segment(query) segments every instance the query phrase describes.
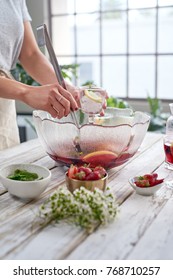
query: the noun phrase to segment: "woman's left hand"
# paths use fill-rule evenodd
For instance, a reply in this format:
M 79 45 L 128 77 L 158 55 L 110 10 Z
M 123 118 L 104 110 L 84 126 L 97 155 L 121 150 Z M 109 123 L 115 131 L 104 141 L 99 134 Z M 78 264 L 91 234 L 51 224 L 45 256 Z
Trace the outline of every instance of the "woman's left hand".
M 67 89 L 72 95 L 76 101 L 79 107 L 80 107 L 80 88 L 76 87 L 75 87 L 72 85 L 66 82 L 65 85 L 66 83 L 66 87 Z M 108 94 L 106 90 L 105 93 L 105 97 L 104 95 L 105 100 L 102 107 L 102 111 L 100 113 L 101 116 L 104 116 L 104 110 L 105 110 L 107 106 L 107 101 L 106 101 L 108 98 Z
M 66 82 L 65 83 L 66 87 L 69 92 L 70 92 L 77 103 L 80 108 L 80 89 L 79 88 L 72 85 Z

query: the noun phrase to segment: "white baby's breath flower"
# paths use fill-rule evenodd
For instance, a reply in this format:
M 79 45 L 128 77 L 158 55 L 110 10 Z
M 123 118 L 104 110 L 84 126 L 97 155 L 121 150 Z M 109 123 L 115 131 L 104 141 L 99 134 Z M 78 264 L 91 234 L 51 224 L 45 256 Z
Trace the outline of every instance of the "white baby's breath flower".
M 92 192 L 83 187 L 74 191 L 73 194 L 65 187 L 60 187 L 57 191 L 50 196 L 40 207 L 40 217 L 45 219 L 47 223 L 53 220 L 58 221 L 64 219 L 67 221 L 72 222 L 85 228 L 90 231 L 95 225 L 102 224 L 106 224 L 112 220 L 116 216 L 117 212 L 117 206 L 115 197 L 109 189 L 104 192 L 97 188 Z

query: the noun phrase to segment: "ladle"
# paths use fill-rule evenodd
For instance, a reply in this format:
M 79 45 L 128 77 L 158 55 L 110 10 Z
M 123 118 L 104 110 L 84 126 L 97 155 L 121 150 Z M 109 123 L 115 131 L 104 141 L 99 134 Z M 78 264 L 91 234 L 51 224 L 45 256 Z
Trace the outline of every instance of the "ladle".
M 46 24 L 44 24 L 37 27 L 37 40 L 39 47 L 45 46 L 46 45 L 50 58 L 52 64 L 58 81 L 61 86 L 65 89 L 66 89 L 66 87 L 59 64 L 54 51 L 49 35 L 47 29 Z M 80 148 L 79 141 L 79 136 L 77 136 L 74 141 L 75 148 L 78 153 L 82 153 L 81 146 Z M 79 126 L 77 118 L 75 114 L 75 112 L 71 111 L 70 113 L 73 120 L 73 121 L 78 129 L 79 129 Z

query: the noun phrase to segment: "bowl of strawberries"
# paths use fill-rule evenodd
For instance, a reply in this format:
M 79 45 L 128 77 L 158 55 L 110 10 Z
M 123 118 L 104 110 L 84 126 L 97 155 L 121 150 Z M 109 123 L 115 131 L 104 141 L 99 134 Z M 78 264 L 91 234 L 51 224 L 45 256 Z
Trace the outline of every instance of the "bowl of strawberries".
M 164 178 L 158 179 L 158 175 L 157 173 L 153 173 L 151 174 L 145 174 L 141 176 L 137 176 L 129 179 L 129 182 L 130 184 L 136 192 L 137 193 L 141 195 L 148 196 L 152 195 L 161 188 L 164 184 Z
M 103 191 L 105 190 L 107 183 L 108 175 L 105 169 L 101 166 L 97 166 L 93 168 L 91 168 L 87 165 L 78 166 L 76 165 L 71 165 L 67 172 L 66 173 L 66 184 L 68 189 L 72 192 L 76 189 L 78 189 L 82 186 L 91 191 L 92 191 L 96 188 L 98 188 Z

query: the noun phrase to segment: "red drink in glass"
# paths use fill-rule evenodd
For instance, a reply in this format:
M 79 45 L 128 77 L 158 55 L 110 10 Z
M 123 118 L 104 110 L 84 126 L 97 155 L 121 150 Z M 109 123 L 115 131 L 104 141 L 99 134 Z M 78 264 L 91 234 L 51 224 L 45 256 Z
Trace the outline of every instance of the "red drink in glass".
M 165 158 L 166 162 L 173 164 L 173 144 L 172 147 L 170 143 L 166 143 L 164 144 Z
M 173 142 L 172 137 L 170 140 L 167 135 L 166 137 L 165 135 L 164 140 L 164 144 L 165 160 L 165 167 L 169 169 L 173 170 Z

